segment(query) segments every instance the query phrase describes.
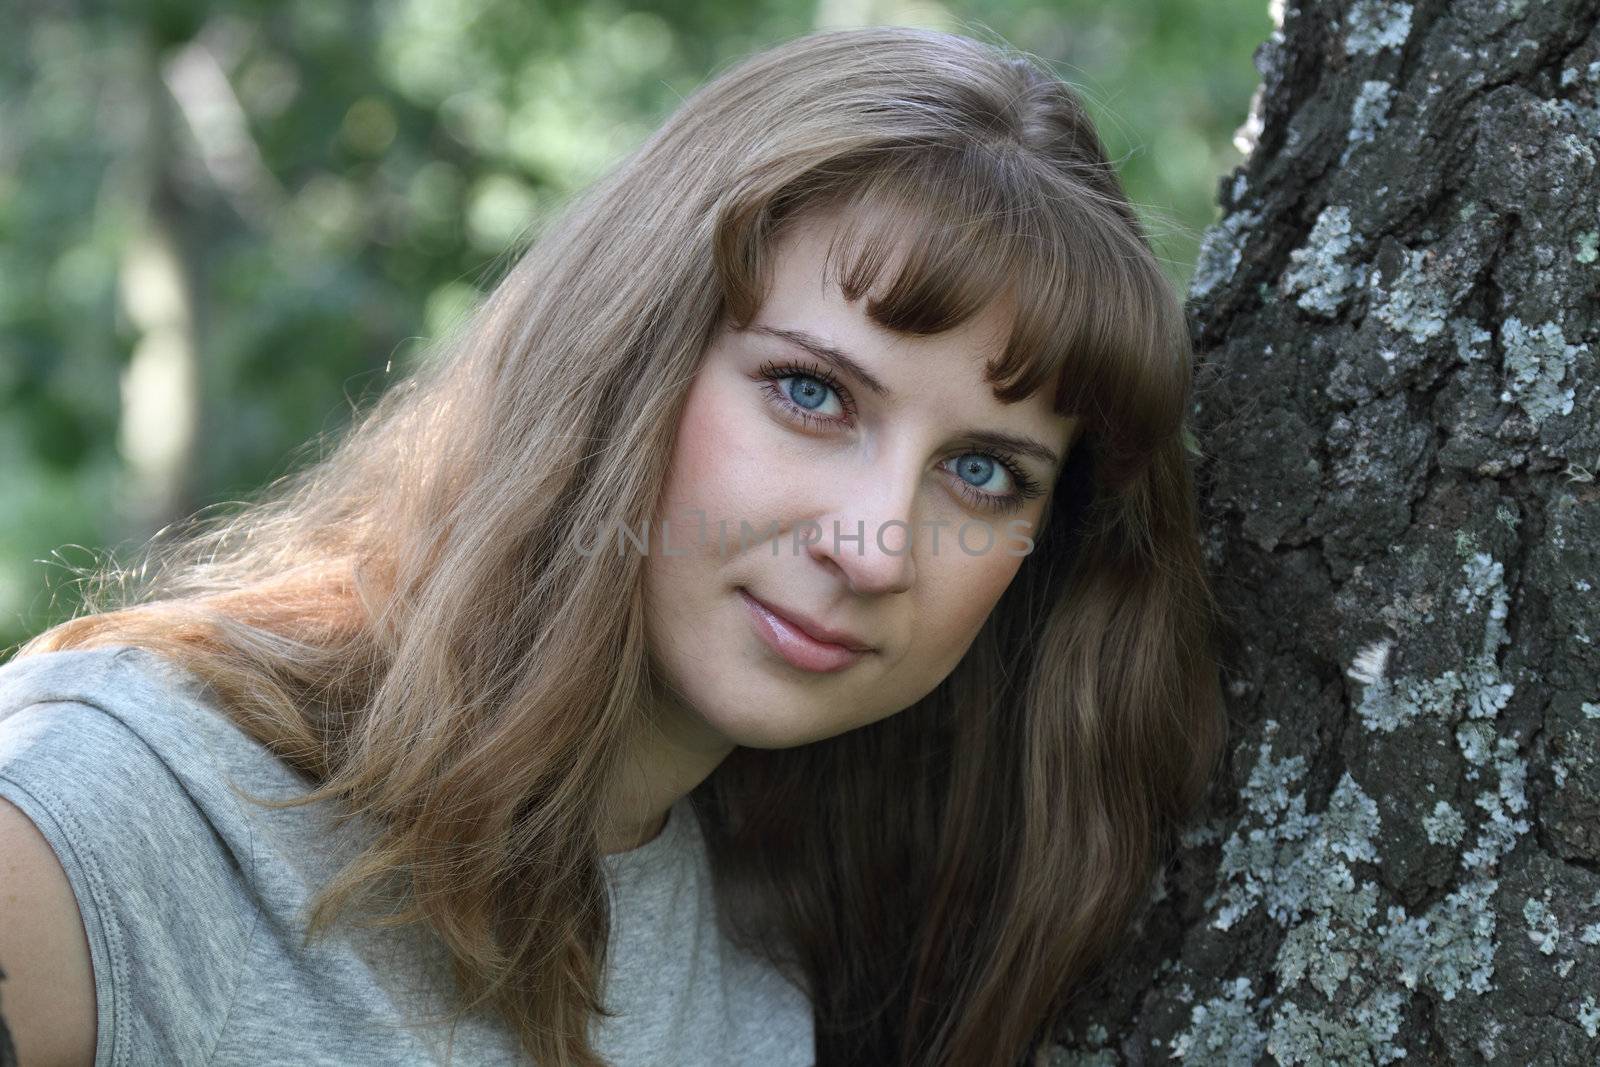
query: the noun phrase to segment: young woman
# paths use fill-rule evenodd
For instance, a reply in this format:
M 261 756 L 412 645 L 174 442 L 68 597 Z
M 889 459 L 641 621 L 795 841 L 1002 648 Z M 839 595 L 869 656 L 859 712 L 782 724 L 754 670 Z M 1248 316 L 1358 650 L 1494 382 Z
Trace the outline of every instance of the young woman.
M 1183 315 L 1074 92 L 1025 57 L 957 36 L 897 28 L 811 34 L 752 58 L 709 83 L 534 242 L 461 333 L 379 401 L 332 453 L 243 512 L 160 548 L 153 576 L 120 601 L 39 635 L 0 674 L 0 842 L 14 857 L 0 931 L 6 1013 L 25 1063 L 513 1063 L 1014 1064 L 1036 1053 L 1059 1012 L 1119 940 L 1184 816 L 1202 795 L 1223 737 L 1211 626 L 1185 443 L 1191 355 Z

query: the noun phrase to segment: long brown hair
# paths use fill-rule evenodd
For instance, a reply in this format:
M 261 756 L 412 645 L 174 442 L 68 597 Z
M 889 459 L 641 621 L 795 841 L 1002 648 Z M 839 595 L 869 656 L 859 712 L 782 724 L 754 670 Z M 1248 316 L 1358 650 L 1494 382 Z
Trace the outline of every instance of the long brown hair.
M 844 278 L 851 299 L 874 289 L 894 240 L 917 234 L 867 314 L 882 327 L 917 334 L 952 328 L 1000 296 L 1014 302 L 1016 327 L 990 377 L 1001 400 L 1044 390 L 1083 426 L 1032 551 L 956 670 L 917 705 L 867 727 L 788 751 L 737 750 L 694 792 L 728 929 L 788 968 L 813 996 L 819 1064 L 996 1064 L 1022 1059 L 1122 934 L 1181 822 L 1202 797 L 1223 741 L 1210 594 L 1200 552 L 1185 429 L 1192 355 L 1182 311 L 1076 93 L 1035 60 L 1009 49 L 928 30 L 878 28 L 808 34 L 748 59 L 712 80 L 536 238 L 464 327 L 375 403 L 329 453 L 240 510 L 154 544 L 138 579 L 106 567 L 94 610 L 30 640 L 20 654 L 115 643 L 146 647 L 186 667 L 211 686 L 232 718 L 318 786 L 293 804 L 335 798 L 379 832 L 314 902 L 308 938 L 397 877 L 403 890 L 383 923 L 426 923 L 452 953 L 461 1013 L 492 1006 L 541 1065 L 597 1065 L 586 1027 L 603 1005 L 602 970 L 608 927 L 596 815 L 629 718 L 662 693 L 642 636 L 642 555 L 573 552 L 573 530 L 637 528 L 653 515 L 689 380 L 722 317 L 748 323 L 764 295 L 774 237 L 805 210 L 831 203 L 858 206 Z

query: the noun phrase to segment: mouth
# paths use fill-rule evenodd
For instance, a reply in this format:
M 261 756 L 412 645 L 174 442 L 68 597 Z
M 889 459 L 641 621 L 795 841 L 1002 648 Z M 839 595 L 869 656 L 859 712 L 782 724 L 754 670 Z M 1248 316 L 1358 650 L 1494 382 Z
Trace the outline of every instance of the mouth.
M 851 635 L 823 628 L 811 621 L 800 619 L 757 598 L 741 587 L 738 592 L 749 614 L 756 633 L 770 649 L 791 665 L 799 669 L 819 673 L 830 673 L 842 670 L 858 662 L 873 651 L 872 647 Z

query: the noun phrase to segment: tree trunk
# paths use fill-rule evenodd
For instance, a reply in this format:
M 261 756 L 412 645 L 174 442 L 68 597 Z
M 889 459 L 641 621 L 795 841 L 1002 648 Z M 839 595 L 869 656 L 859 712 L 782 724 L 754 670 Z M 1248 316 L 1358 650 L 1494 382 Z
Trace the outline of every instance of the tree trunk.
M 1289 3 L 1280 28 L 1255 56 L 1264 80 L 1242 136 L 1256 141 L 1245 164 L 1218 186 L 1225 217 L 1208 232 L 1190 295 L 1198 357 L 1197 405 L 1208 554 L 1233 623 L 1226 674 L 1233 742 L 1206 821 L 1190 833 L 1120 958 L 1070 1015 L 1051 1064 L 1600 1064 L 1600 566 L 1600 105 L 1600 0 Z

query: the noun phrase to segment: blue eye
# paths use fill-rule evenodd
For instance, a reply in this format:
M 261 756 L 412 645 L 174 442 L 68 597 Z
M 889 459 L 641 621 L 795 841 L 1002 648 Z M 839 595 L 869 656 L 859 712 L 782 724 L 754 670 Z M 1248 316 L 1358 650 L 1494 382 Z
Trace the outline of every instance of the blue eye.
M 784 379 L 791 383 L 786 390 L 791 400 L 808 409 L 814 409 L 824 402 L 830 389 L 826 384 L 808 376 L 796 375 Z
M 1006 495 L 1005 479 L 1009 477 L 1009 471 L 992 457 L 979 453 L 971 453 L 958 457 L 956 472 L 962 480 L 973 486 L 998 495 Z M 986 485 L 997 474 L 1002 476 L 1000 486 Z
M 823 368 L 766 362 L 757 372 L 765 398 L 787 417 L 819 432 L 848 426 L 856 411 L 848 391 Z M 1011 457 L 970 451 L 941 462 L 940 467 L 956 476 L 954 490 L 974 506 L 999 513 L 1014 512 L 1044 491 Z M 820 411 L 831 399 L 838 411 Z
M 821 369 L 767 363 L 758 371 L 764 390 L 772 402 L 809 426 L 840 425 L 848 422 L 855 412 L 847 391 Z

